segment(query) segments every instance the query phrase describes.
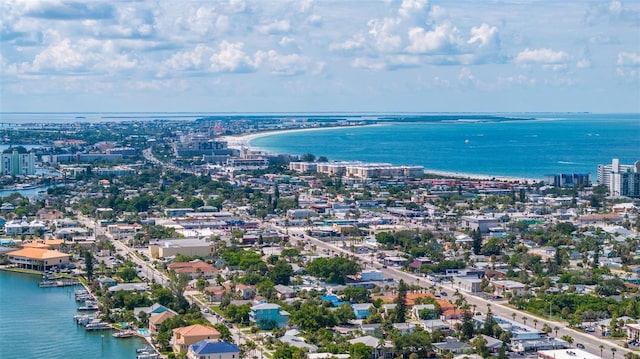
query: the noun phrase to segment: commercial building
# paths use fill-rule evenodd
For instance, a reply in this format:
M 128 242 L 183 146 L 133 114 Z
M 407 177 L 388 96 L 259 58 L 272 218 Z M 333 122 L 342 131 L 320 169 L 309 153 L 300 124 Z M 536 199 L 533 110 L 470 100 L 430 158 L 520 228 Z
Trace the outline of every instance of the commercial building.
M 64 253 L 53 250 L 38 248 L 25 248 L 7 253 L 10 263 L 22 268 L 37 270 L 42 270 L 42 271 L 50 269 L 55 266 L 60 266 L 68 264 L 70 256 L 69 254 Z
M 565 187 L 586 186 L 590 186 L 590 174 L 575 174 L 549 174 L 544 176 L 544 183 L 556 187 Z
M 35 155 L 33 152 L 21 153 L 16 149 L 11 150 L 9 149 L 4 151 L 0 157 L 0 175 L 7 176 L 26 176 L 35 174 Z
M 165 258 L 181 254 L 196 257 L 206 257 L 211 256 L 215 248 L 215 243 L 212 242 L 194 238 L 185 238 L 183 239 L 170 239 L 153 242 L 149 246 L 149 251 L 152 258 Z
M 640 161 L 636 161 L 633 165 L 623 165 L 619 163 L 619 159 L 614 158 L 611 165 L 598 165 L 598 185 L 609 187 L 609 196 L 616 196 L 640 197 Z

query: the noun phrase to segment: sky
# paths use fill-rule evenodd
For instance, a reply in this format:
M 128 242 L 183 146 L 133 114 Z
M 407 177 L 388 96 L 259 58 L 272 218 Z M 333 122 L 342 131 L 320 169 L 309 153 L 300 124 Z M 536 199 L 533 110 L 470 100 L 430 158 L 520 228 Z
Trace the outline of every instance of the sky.
M 640 112 L 640 1 L 526 1 L 331 0 L 123 1 L 28 1 L 1 0 L 0 9 L 0 112 L 499 112 Z

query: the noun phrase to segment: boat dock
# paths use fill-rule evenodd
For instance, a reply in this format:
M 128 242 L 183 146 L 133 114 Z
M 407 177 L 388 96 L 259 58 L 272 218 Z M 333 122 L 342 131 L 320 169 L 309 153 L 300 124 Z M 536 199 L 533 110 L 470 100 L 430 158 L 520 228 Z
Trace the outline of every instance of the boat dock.
M 58 287 L 73 286 L 74 286 L 82 284 L 77 279 L 71 278 L 59 278 L 55 280 L 44 280 L 40 282 L 39 283 L 39 287 L 44 288 Z

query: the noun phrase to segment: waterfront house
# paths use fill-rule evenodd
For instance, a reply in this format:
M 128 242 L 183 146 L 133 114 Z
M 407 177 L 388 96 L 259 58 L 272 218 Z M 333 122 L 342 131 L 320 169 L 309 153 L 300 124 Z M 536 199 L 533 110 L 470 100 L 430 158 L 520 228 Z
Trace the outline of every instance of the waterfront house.
M 69 264 L 70 255 L 58 251 L 40 248 L 25 248 L 7 253 L 10 263 L 21 268 L 40 270 L 44 271 L 50 269 L 55 266 L 61 266 Z
M 157 333 L 159 330 L 162 323 L 168 319 L 169 319 L 177 315 L 174 311 L 166 311 L 164 312 L 150 315 L 149 318 L 149 332 L 152 333 Z
M 257 324 L 261 329 L 265 329 L 267 330 L 275 328 L 282 328 L 286 326 L 288 321 L 289 313 L 285 311 L 283 311 L 279 305 L 271 303 L 264 303 L 251 307 L 250 317 L 250 321 Z
M 102 289 L 108 288 L 117 284 L 117 282 L 115 279 L 108 277 L 102 277 L 98 279 L 99 284 Z
M 174 354 L 179 354 L 187 352 L 189 346 L 200 341 L 208 339 L 220 339 L 220 332 L 214 328 L 200 324 L 190 325 L 192 326 L 181 327 L 173 329 L 173 336 L 171 342 Z
M 240 358 L 240 354 L 238 345 L 222 341 L 206 339 L 190 345 L 186 357 L 189 359 L 236 359 Z

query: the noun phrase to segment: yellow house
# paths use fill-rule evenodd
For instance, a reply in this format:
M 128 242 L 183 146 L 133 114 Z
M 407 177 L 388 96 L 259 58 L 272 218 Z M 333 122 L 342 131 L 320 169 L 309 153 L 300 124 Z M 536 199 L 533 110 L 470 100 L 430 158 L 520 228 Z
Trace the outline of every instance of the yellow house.
M 177 315 L 171 311 L 166 311 L 164 312 L 152 315 L 149 318 L 149 331 L 152 333 L 156 333 L 159 331 L 160 327 L 161 324 L 168 319 L 172 318 L 173 317 Z
M 38 270 L 46 270 L 52 267 L 70 263 L 69 262 L 70 255 L 58 251 L 41 248 L 25 248 L 7 253 L 7 254 L 11 263 L 20 267 L 23 268 Z
M 173 350 L 175 354 L 186 353 L 190 345 L 206 339 L 220 339 L 220 332 L 213 327 L 197 324 L 189 326 L 173 329 L 173 336 L 172 340 Z

